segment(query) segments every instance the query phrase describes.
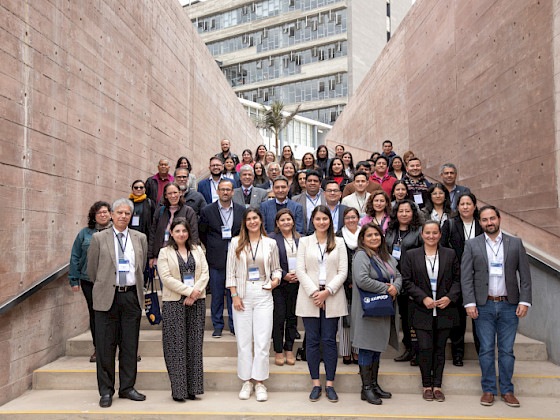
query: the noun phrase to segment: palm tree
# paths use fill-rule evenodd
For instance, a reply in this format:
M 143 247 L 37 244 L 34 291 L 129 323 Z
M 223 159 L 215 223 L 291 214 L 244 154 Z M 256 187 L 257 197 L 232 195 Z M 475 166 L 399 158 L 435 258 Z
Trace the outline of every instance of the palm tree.
M 288 125 L 300 110 L 301 104 L 298 104 L 296 108 L 293 112 L 289 113 L 283 110 L 284 106 L 282 102 L 274 101 L 270 107 L 262 105 L 264 113 L 263 117 L 255 121 L 258 128 L 269 129 L 274 133 L 275 139 L 275 149 L 278 156 L 279 153 L 278 144 L 280 132 Z

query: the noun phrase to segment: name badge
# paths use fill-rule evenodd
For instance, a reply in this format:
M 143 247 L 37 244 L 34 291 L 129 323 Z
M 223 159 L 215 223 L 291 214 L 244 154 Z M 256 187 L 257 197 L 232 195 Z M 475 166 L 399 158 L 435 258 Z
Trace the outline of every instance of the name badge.
M 415 203 L 419 205 L 424 203 L 423 202 L 422 194 L 415 194 L 413 195 L 414 201 Z
M 130 271 L 129 268 L 129 261 L 124 259 L 119 259 L 118 266 L 119 273 L 127 273 Z
M 249 280 L 250 281 L 256 281 L 260 280 L 260 276 L 259 267 L 255 266 L 251 266 L 248 268 Z
M 326 282 L 327 275 L 326 270 L 326 264 L 319 264 L 319 279 L 318 277 L 319 282 L 319 286 L 325 286 Z
M 170 237 L 170 235 L 169 231 L 166 231 L 164 237 L 164 242 L 168 242 Z
M 194 275 L 192 274 L 185 274 L 183 277 L 183 284 L 189 287 L 194 287 Z
M 287 258 L 288 262 L 288 268 L 290 272 L 292 272 L 296 270 L 296 264 L 297 258 L 295 257 L 289 257 Z
M 400 260 L 401 254 L 401 248 L 397 246 L 394 246 L 393 248 L 392 255 L 396 260 Z
M 231 239 L 232 237 L 232 235 L 231 228 L 230 228 L 226 226 L 221 226 L 222 238 L 223 239 Z
M 491 262 L 490 265 L 490 275 L 495 276 L 503 276 L 503 263 L 499 262 Z
M 248 208 L 250 207 L 250 204 L 245 204 L 245 207 Z
M 132 217 L 131 226 L 138 227 L 140 223 L 140 216 L 134 216 Z

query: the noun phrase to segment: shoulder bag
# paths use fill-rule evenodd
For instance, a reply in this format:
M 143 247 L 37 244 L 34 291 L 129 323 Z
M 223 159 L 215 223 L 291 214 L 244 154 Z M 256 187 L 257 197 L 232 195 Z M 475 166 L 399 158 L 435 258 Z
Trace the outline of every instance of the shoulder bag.
M 359 292 L 363 313 L 362 317 L 393 316 L 395 315 L 395 313 L 392 296 L 386 293 L 379 294 L 366 291 L 357 286 Z M 371 263 L 377 274 L 379 279 L 384 280 L 381 271 L 374 262 L 372 257 L 370 259 Z

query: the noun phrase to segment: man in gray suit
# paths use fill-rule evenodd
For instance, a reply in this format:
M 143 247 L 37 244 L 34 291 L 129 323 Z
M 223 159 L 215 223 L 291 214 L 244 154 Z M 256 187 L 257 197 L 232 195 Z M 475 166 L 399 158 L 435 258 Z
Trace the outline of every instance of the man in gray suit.
M 479 361 L 482 375 L 481 382 L 483 393 L 480 403 L 486 406 L 492 405 L 497 391 L 495 367 L 495 348 L 497 335 L 499 371 L 499 386 L 502 400 L 509 406 L 519 407 L 519 402 L 514 395 L 512 380 L 515 359 L 513 349 L 519 318 L 525 317 L 531 304 L 531 278 L 527 255 L 520 239 L 502 233 L 500 229 L 500 213 L 494 206 L 485 206 L 480 209 L 480 225 L 485 233 L 466 242 L 461 265 L 461 282 L 464 306 L 469 317 L 474 319 L 476 331 L 480 341 Z
M 313 223 L 310 223 L 311 214 L 315 207 L 319 205 L 324 205 L 326 201 L 322 190 L 321 189 L 321 176 L 316 170 L 309 170 L 306 175 L 306 192 L 292 197 L 292 200 L 301 205 L 303 209 L 304 225 L 304 235 L 311 235 L 314 231 Z
M 147 258 L 147 239 L 143 233 L 128 229 L 134 207 L 130 200 L 125 198 L 114 201 L 112 208 L 113 227 L 93 234 L 88 253 L 88 262 L 87 269 L 89 277 L 93 284 L 93 306 L 95 313 L 98 388 L 101 396 L 100 407 L 111 407 L 115 380 L 115 356 L 117 344 L 119 347 L 119 397 L 139 401 L 145 400 L 145 395 L 138 393 L 134 388 L 137 371 L 137 355 L 140 321 L 144 303 L 143 272 Z
M 258 208 L 260 208 L 260 204 L 268 199 L 268 194 L 266 190 L 259 188 L 253 186 L 254 176 L 253 168 L 249 165 L 243 165 L 239 171 L 239 177 L 242 187 L 234 189 L 234 192 L 232 200 L 236 203 L 247 208 L 251 206 Z

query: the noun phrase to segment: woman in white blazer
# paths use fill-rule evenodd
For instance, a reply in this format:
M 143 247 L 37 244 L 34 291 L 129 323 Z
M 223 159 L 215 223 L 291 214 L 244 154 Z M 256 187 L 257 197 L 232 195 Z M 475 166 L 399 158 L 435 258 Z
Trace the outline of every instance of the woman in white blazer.
M 326 373 L 326 392 L 328 400 L 332 402 L 338 402 L 338 397 L 333 387 L 338 355 L 337 350 L 336 339 L 339 317 L 348 315 L 346 299 L 343 286 L 347 276 L 348 263 L 346 247 L 343 238 L 335 237 L 330 210 L 325 205 L 319 205 L 312 211 L 311 220 L 315 228 L 314 234 L 307 237 L 301 238 L 298 250 L 296 266 L 296 274 L 300 283 L 296 307 L 296 315 L 303 318 L 306 335 L 306 355 L 313 386 L 310 396 L 310 401 L 318 401 L 322 392 L 319 377 L 319 365 L 321 360 L 320 343 L 323 343 L 323 357 Z
M 162 320 L 163 318 L 162 336 L 164 355 L 172 390 L 172 396 L 175 401 L 183 402 L 187 399 L 195 400 L 196 395 L 203 394 L 203 374 L 202 353 L 205 313 L 206 315 L 205 292 L 209 279 L 209 268 L 203 251 L 192 238 L 189 224 L 185 218 L 179 217 L 173 220 L 170 227 L 170 238 L 166 247 L 161 249 L 158 256 L 158 273 L 163 285 Z
M 239 236 L 233 238 L 229 246 L 226 267 L 226 288 L 230 288 L 233 304 L 233 319 L 238 351 L 238 376 L 244 382 L 238 397 L 243 400 L 249 399 L 253 390 L 251 379 L 255 381 L 255 393 L 257 401 L 266 401 L 268 397 L 266 388 L 263 383 L 269 376 L 269 366 L 270 346 L 273 323 L 273 302 L 272 289 L 279 285 L 282 273 L 276 241 L 268 237 L 264 229 L 262 213 L 255 207 L 249 207 L 244 212 Z M 254 353 L 251 347 L 254 340 Z

